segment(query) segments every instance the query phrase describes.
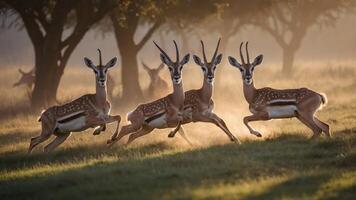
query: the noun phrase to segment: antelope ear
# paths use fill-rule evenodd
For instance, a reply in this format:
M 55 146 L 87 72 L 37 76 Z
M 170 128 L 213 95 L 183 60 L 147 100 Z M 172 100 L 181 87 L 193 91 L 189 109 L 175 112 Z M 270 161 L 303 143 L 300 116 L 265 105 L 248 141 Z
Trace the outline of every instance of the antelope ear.
M 240 69 L 242 68 L 241 64 L 239 63 L 238 62 L 234 57 L 230 56 L 228 58 L 230 65 L 231 65 Z
M 142 61 L 141 62 L 144 70 L 149 71 L 149 67 Z
M 25 74 L 25 73 L 20 67 L 18 70 L 20 74 Z
M 222 59 L 222 54 L 220 54 L 215 58 L 214 63 L 216 65 L 220 63 Z
M 181 61 L 180 64 L 183 65 L 189 62 L 190 56 L 190 54 L 186 54 Z
M 163 69 L 164 68 L 164 64 L 162 63 L 158 66 L 157 70 L 159 70 L 159 71 Z
M 193 54 L 193 58 L 196 64 L 200 66 L 203 66 L 203 63 L 202 63 L 200 58 L 198 56 L 194 55 Z
M 252 64 L 254 66 L 256 66 L 262 63 L 263 57 L 263 55 L 261 54 L 258 56 L 257 56 Z
M 105 68 L 109 69 L 109 68 L 113 67 L 116 63 L 117 62 L 117 58 L 115 57 L 111 59 L 105 66 Z
M 165 64 L 167 65 L 171 65 L 171 60 L 163 54 L 161 52 L 160 57 L 161 61 Z
M 96 67 L 91 60 L 86 57 L 84 57 L 84 61 L 87 66 L 92 69 L 95 70 Z

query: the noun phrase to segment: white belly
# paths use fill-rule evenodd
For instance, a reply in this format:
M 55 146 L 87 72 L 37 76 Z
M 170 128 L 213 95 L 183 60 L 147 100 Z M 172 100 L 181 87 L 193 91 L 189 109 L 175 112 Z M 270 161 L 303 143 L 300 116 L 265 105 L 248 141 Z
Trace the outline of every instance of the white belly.
M 155 119 L 154 119 L 147 123 L 147 125 L 151 126 L 149 127 L 158 128 L 163 128 L 167 127 L 167 123 L 166 114 L 164 114 L 159 117 Z
M 85 125 L 86 125 L 85 121 L 85 116 L 80 116 L 82 117 L 79 117 L 70 121 L 61 123 L 57 123 L 56 129 L 57 128 L 59 132 L 67 132 L 76 131 L 80 131 L 84 129 L 85 129 Z
M 284 106 L 268 106 L 267 109 L 268 114 L 270 118 L 286 118 L 295 117 L 296 115 L 297 107 L 294 105 L 288 105 Z

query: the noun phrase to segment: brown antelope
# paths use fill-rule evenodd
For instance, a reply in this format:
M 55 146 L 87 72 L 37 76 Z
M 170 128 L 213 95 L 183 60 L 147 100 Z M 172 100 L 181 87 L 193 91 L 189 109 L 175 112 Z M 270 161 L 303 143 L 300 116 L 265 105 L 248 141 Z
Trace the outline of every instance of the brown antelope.
M 34 86 L 35 78 L 34 73 L 34 69 L 32 69 L 28 72 L 23 71 L 20 67 L 18 70 L 21 75 L 20 80 L 13 84 L 13 87 L 16 87 L 21 85 L 25 85 L 30 89 L 32 89 L 33 84 Z
M 148 74 L 150 78 L 150 82 L 149 86 L 147 90 L 147 96 L 150 98 L 155 98 L 160 97 L 168 91 L 168 85 L 166 81 L 160 77 L 159 72 L 164 68 L 164 64 L 162 62 L 157 68 L 153 68 L 153 69 L 149 67 L 142 61 L 141 60 L 144 69 Z
M 28 72 L 23 71 L 20 67 L 18 70 L 21 75 L 20 80 L 13 84 L 13 87 L 16 87 L 22 85 L 26 85 L 27 89 L 27 94 L 30 100 L 31 98 L 32 94 L 32 89 L 35 82 L 34 69 L 32 69 Z
M 217 65 L 221 62 L 222 54 L 217 55 L 220 42 L 219 38 L 215 52 L 210 62 L 208 62 L 206 57 L 203 40 L 201 43 L 204 62 L 203 63 L 198 56 L 194 55 L 193 56 L 195 63 L 200 66 L 204 74 L 203 86 L 199 89 L 186 91 L 185 94 L 183 121 L 181 124 L 184 124 L 194 122 L 204 122 L 213 123 L 226 133 L 230 140 L 236 142 L 241 143 L 230 131 L 227 127 L 224 121 L 220 117 L 213 113 L 214 103 L 212 99 L 213 91 L 213 84 L 215 76 L 215 72 Z M 177 131 L 184 132 L 183 127 L 177 126 L 168 136 L 173 138 Z
M 77 132 L 85 130 L 89 128 L 95 128 L 93 134 L 98 135 L 101 131 L 105 131 L 107 123 L 117 122 L 116 133 L 118 129 L 121 118 L 118 114 L 114 116 L 109 115 L 110 109 L 110 104 L 107 100 L 106 82 L 107 70 L 115 65 L 117 60 L 116 57 L 110 60 L 106 65 L 102 65 L 101 53 L 98 48 L 100 64 L 95 66 L 91 60 L 85 57 L 84 61 L 87 66 L 92 69 L 95 74 L 96 84 L 96 94 L 86 94 L 75 100 L 63 105 L 51 107 L 41 113 L 39 120 L 42 124 L 42 131 L 40 135 L 31 139 L 31 141 L 28 152 L 31 153 L 32 149 L 39 144 L 47 140 L 52 134 L 57 137 L 43 149 L 46 153 L 54 149 L 66 140 L 70 136 L 71 132 Z
M 243 122 L 249 130 L 251 134 L 261 137 L 261 134 L 250 127 L 248 123 L 254 121 L 268 120 L 272 119 L 289 118 L 295 117 L 312 130 L 314 134 L 312 138 L 319 136 L 323 132 L 330 138 L 329 125 L 319 120 L 315 115 L 316 111 L 323 107 L 327 102 L 326 96 L 315 92 L 307 88 L 278 90 L 267 87 L 265 88 L 256 89 L 253 83 L 253 72 L 256 66 L 262 63 L 263 55 L 260 55 L 256 57 L 253 63 L 250 64 L 248 48 L 248 41 L 246 44 L 246 49 L 247 63 L 245 63 L 242 51 L 243 41 L 240 45 L 240 50 L 241 64 L 234 58 L 230 56 L 228 58 L 231 65 L 239 69 L 242 75 L 244 96 L 249 105 L 249 109 L 253 115 L 244 117 Z
M 179 55 L 179 51 L 177 45 L 175 41 L 173 41 L 175 46 L 176 52 L 176 60 L 174 63 L 171 59 L 154 41 L 154 43 L 160 51 L 160 57 L 163 63 L 168 66 L 173 84 L 173 93 L 166 96 L 150 103 L 140 105 L 134 110 L 127 115 L 127 119 L 132 123 L 122 127 L 119 134 L 114 134 L 111 139 L 106 142 L 111 145 L 120 140 L 124 136 L 132 133 L 129 137 L 127 144 L 131 143 L 133 141 L 137 138 L 141 136 L 145 135 L 151 132 L 156 128 L 160 129 L 178 126 L 181 122 L 183 118 L 184 95 L 182 81 L 182 71 L 183 67 L 189 60 L 190 55 L 188 54 L 185 55 L 181 61 Z M 182 134 L 183 138 L 189 143 L 186 137 Z

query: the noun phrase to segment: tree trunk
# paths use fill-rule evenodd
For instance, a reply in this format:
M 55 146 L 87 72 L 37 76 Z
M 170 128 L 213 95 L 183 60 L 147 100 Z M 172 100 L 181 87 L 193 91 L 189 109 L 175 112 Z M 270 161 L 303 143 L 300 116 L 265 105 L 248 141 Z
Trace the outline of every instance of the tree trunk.
M 120 52 L 122 63 L 121 61 L 121 66 L 122 74 L 121 72 L 122 84 L 122 100 L 128 102 L 137 102 L 143 98 L 143 93 L 141 88 L 139 84 L 139 80 L 138 67 L 137 58 L 138 50 L 135 43 L 133 39 L 134 33 L 132 33 L 130 29 L 118 28 L 121 30 L 115 29 L 115 34 L 118 48 Z
M 181 37 L 182 42 L 181 46 L 181 50 L 184 54 L 189 52 L 190 51 L 190 47 L 189 38 L 187 37 L 187 33 L 185 31 L 180 29 L 179 32 L 179 33 Z
M 118 21 L 120 19 L 116 12 L 114 12 L 110 15 L 113 26 L 117 44 L 121 56 L 122 74 L 121 72 L 122 80 L 122 98 L 126 103 L 131 102 L 138 102 L 143 99 L 143 93 L 141 88 L 139 84 L 139 75 L 138 71 L 137 55 L 140 50 L 151 37 L 157 28 L 162 24 L 161 20 L 156 21 L 153 26 L 149 29 L 142 39 L 136 44 L 134 40 L 134 36 L 137 29 L 139 25 L 139 21 L 140 17 L 133 11 L 138 8 L 132 8 L 131 12 L 127 16 L 127 20 L 124 26 Z
M 46 107 L 54 102 L 56 98 L 56 93 L 54 93 L 57 89 L 58 87 L 56 79 L 57 79 L 56 75 L 57 61 L 57 52 L 52 51 L 42 47 L 41 52 L 36 51 L 35 60 L 36 65 L 35 78 L 35 85 L 33 91 L 31 102 L 32 106 L 36 109 Z M 56 89 L 55 91 L 52 89 Z
M 55 37 L 51 33 L 52 37 L 46 37 L 42 45 L 38 44 L 34 44 L 35 48 L 35 61 L 36 65 L 35 78 L 35 87 L 34 87 L 31 101 L 32 107 L 36 109 L 50 106 L 57 102 L 57 98 L 56 97 L 61 78 L 70 55 L 84 35 L 87 29 L 83 29 L 83 31 L 79 31 L 71 41 L 66 47 L 62 56 L 61 52 L 63 47 L 61 49 L 61 33 Z
M 283 50 L 283 60 L 282 69 L 282 73 L 288 76 L 291 76 L 293 72 L 293 67 L 294 61 L 296 50 L 292 48 L 288 47 L 284 47 Z

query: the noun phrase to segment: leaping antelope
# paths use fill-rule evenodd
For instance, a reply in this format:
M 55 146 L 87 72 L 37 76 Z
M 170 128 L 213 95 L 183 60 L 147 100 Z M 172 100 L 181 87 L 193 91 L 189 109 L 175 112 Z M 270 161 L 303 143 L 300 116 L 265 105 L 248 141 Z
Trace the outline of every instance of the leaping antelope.
M 33 84 L 34 86 L 35 78 L 34 73 L 34 69 L 32 69 L 28 72 L 23 71 L 20 67 L 18 70 L 21 75 L 20 80 L 13 84 L 13 87 L 16 87 L 21 85 L 25 85 L 28 87 L 26 88 L 32 89 Z
M 146 65 L 143 61 L 141 61 L 144 69 L 148 74 L 150 78 L 150 82 L 149 86 L 147 90 L 147 96 L 152 99 L 153 98 L 161 97 L 161 95 L 166 94 L 166 93 L 168 90 L 168 85 L 166 81 L 160 77 L 159 73 L 164 67 L 164 63 L 162 63 L 156 68 L 151 68 Z
M 243 122 L 249 130 L 251 134 L 261 137 L 261 134 L 250 127 L 248 123 L 254 121 L 296 117 L 304 124 L 313 131 L 313 138 L 319 136 L 323 131 L 330 138 L 329 125 L 319 120 L 315 115 L 316 111 L 323 107 L 327 102 L 326 96 L 315 92 L 307 88 L 278 90 L 267 87 L 265 88 L 255 89 L 252 78 L 255 67 L 261 63 L 263 59 L 263 54 L 256 57 L 253 63 L 250 64 L 248 48 L 248 41 L 246 44 L 247 63 L 245 63 L 242 51 L 243 41 L 240 45 L 240 54 L 242 65 L 234 58 L 230 56 L 228 58 L 231 65 L 239 69 L 242 75 L 243 83 L 243 90 L 245 98 L 249 105 L 249 109 L 253 115 L 244 117 Z
M 214 113 L 213 114 L 214 103 L 212 99 L 213 91 L 213 84 L 215 76 L 215 72 L 217 65 L 221 62 L 222 54 L 217 55 L 220 42 L 219 38 L 215 52 L 210 62 L 208 62 L 206 57 L 203 40 L 201 43 L 204 62 L 203 63 L 198 56 L 194 55 L 193 56 L 195 63 L 200 66 L 204 74 L 203 86 L 199 89 L 186 91 L 185 94 L 183 122 L 181 123 L 184 124 L 194 122 L 204 122 L 213 123 L 226 133 L 230 140 L 240 143 L 239 139 L 234 136 L 227 127 L 223 119 L 222 119 Z M 177 126 L 168 136 L 173 138 L 177 131 L 184 132 L 183 127 Z
M 31 99 L 32 93 L 32 89 L 35 82 L 35 80 L 34 69 L 32 69 L 28 72 L 23 71 L 20 67 L 18 70 L 21 75 L 20 79 L 15 83 L 14 82 L 13 87 L 16 87 L 22 85 L 26 85 L 28 98 Z
M 175 46 L 176 52 L 176 60 L 177 61 L 173 62 L 166 52 L 161 49 L 161 47 L 154 42 L 156 46 L 160 51 L 160 58 L 162 62 L 168 66 L 170 73 L 171 78 L 173 85 L 173 93 L 166 96 L 150 103 L 140 105 L 134 110 L 127 115 L 127 119 L 132 123 L 122 127 L 119 134 L 114 134 L 111 139 L 106 142 L 111 145 L 120 140 L 124 136 L 132 133 L 129 137 L 127 144 L 129 144 L 137 138 L 141 136 L 145 135 L 151 132 L 155 129 L 171 128 L 175 127 L 179 125 L 183 119 L 184 94 L 183 90 L 182 77 L 182 71 L 183 67 L 189 60 L 190 55 L 188 54 L 185 55 L 181 61 L 179 55 L 179 51 L 177 45 L 175 41 L 173 41 Z M 182 135 L 185 140 L 189 143 L 186 137 Z
M 31 139 L 31 140 L 28 152 L 31 153 L 32 149 L 39 144 L 47 140 L 52 134 L 56 136 L 54 140 L 44 148 L 45 153 L 51 151 L 61 144 L 70 136 L 71 132 L 77 132 L 85 130 L 89 128 L 95 128 L 93 134 L 98 135 L 101 131 L 105 131 L 107 123 L 117 122 L 117 124 L 115 132 L 118 132 L 118 129 L 121 118 L 118 114 L 114 116 L 109 115 L 110 109 L 110 104 L 107 99 L 106 82 L 107 74 L 107 70 L 115 65 L 117 58 L 115 57 L 109 61 L 106 65 L 102 65 L 101 51 L 98 48 L 100 64 L 95 66 L 91 60 L 85 57 L 84 61 L 87 66 L 92 69 L 95 74 L 96 84 L 96 94 L 86 94 L 73 101 L 63 105 L 51 107 L 44 111 L 42 113 L 38 121 L 42 122 L 42 131 L 40 135 Z

